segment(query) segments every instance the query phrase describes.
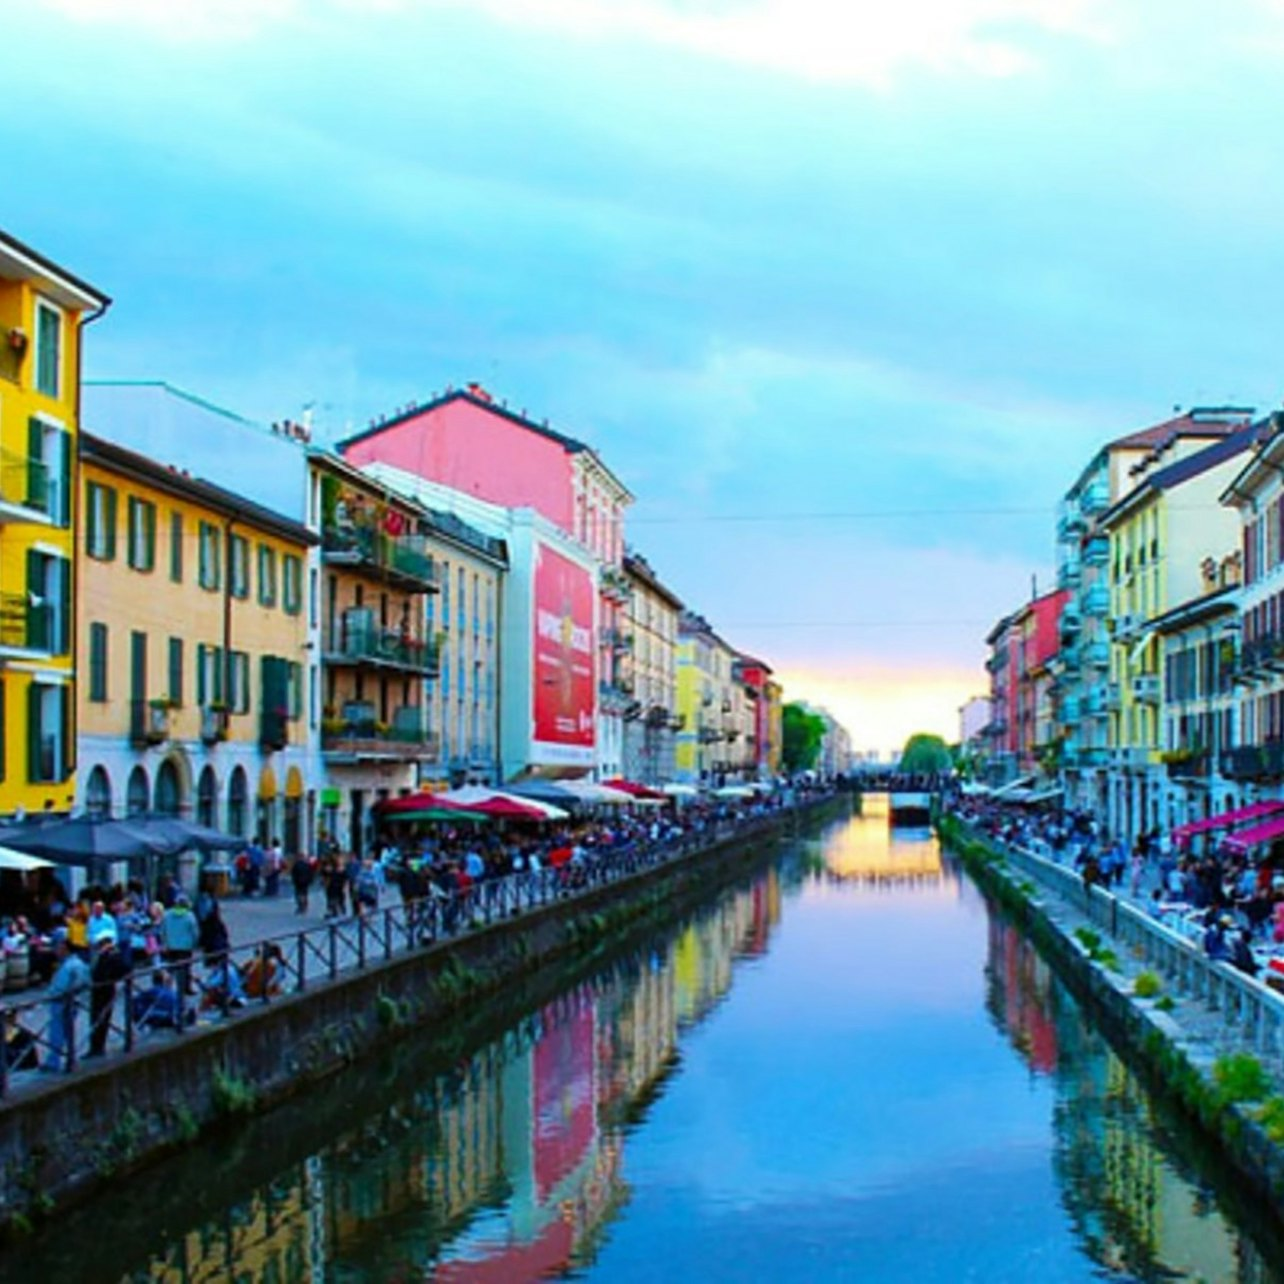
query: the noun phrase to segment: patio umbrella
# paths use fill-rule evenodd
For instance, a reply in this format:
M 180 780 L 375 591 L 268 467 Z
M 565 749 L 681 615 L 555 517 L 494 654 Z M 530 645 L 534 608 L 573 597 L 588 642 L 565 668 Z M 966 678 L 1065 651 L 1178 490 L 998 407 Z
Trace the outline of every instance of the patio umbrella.
M 632 795 L 623 790 L 606 785 L 584 780 L 562 782 L 562 787 L 569 791 L 582 803 L 596 805 L 627 805 L 635 801 Z
M 434 796 L 436 800 L 460 806 L 468 810 L 482 813 L 497 818 L 532 820 L 560 820 L 568 818 L 568 812 L 554 805 L 480 786 L 465 786 Z
M 416 793 L 400 797 L 387 799 L 376 805 L 376 809 L 380 815 L 390 819 L 405 818 L 425 818 L 413 814 L 432 810 L 457 816 L 465 810 L 461 805 L 446 798 L 444 794 L 427 791 L 421 791 Z
M 166 852 L 173 853 L 189 849 L 195 849 L 204 852 L 239 850 L 245 846 L 246 840 L 242 837 L 228 834 L 200 824 L 183 820 L 177 817 L 149 814 L 129 818 L 126 823 L 141 831 L 145 835 L 166 843 Z
M 419 809 L 405 809 L 384 815 L 388 822 L 432 821 L 481 821 L 489 818 L 486 813 L 473 811 L 460 807 L 424 807 Z
M 3 844 L 20 851 L 45 857 L 59 864 L 89 866 L 97 862 L 127 860 L 142 861 L 151 856 L 165 854 L 171 850 L 163 839 L 150 837 L 126 820 L 101 819 L 85 816 L 59 821 L 11 828 L 3 832 Z
M 24 872 L 42 868 L 50 868 L 53 862 L 6 847 L 0 847 L 0 870 L 15 870 Z
M 621 778 L 614 778 L 604 782 L 608 787 L 627 793 L 636 801 L 666 801 L 666 795 L 659 791 L 639 782 L 631 781 Z
M 677 798 L 693 798 L 698 796 L 699 790 L 691 785 L 680 783 L 666 783 L 661 787 L 663 793 L 670 797 Z
M 532 779 L 507 784 L 504 793 L 564 808 L 582 803 L 585 799 L 571 789 L 566 783 Z

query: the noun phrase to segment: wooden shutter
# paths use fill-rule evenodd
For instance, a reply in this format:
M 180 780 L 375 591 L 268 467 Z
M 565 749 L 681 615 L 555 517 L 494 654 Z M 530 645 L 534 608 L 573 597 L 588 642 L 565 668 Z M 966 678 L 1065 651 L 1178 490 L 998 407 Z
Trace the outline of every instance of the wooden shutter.
M 105 560 L 114 560 L 116 556 L 117 524 L 118 510 L 118 497 L 115 488 L 105 488 L 105 509 L 106 537 L 104 555 Z
M 183 548 L 184 526 L 182 513 L 175 511 L 171 515 L 170 579 L 177 583 L 182 582 L 183 576 Z
M 48 500 L 48 471 L 43 459 L 43 449 L 45 433 L 44 424 L 38 419 L 33 417 L 28 420 L 27 500 L 28 507 L 47 512 Z
M 209 694 L 207 688 L 207 662 L 208 647 L 202 643 L 198 643 L 196 654 L 196 698 L 198 706 L 205 707 Z
M 171 702 L 175 704 L 181 704 L 183 700 L 183 642 L 181 638 L 171 636 L 169 640 L 168 669 L 168 695 Z
M 72 582 L 72 567 L 69 559 L 59 559 L 56 563 L 58 575 L 58 587 L 57 636 L 54 640 L 55 653 L 62 655 L 69 654 L 71 647 Z
M 59 485 L 56 497 L 57 512 L 55 516 L 58 525 L 63 528 L 69 527 L 71 520 L 72 495 L 73 457 L 71 446 L 71 435 L 62 430 L 58 435 L 57 447 L 59 454 Z
M 108 697 L 107 674 L 108 650 L 108 635 L 107 626 L 102 623 L 92 623 L 90 627 L 89 682 L 89 700 L 96 702 L 105 702 Z
M 45 573 L 45 555 L 34 549 L 27 549 L 26 570 L 27 599 L 25 604 L 26 620 L 26 645 L 29 649 L 47 650 L 51 644 L 49 622 L 52 604 L 46 598 Z
M 41 696 L 42 688 L 34 681 L 28 685 L 27 711 L 28 781 L 35 783 L 41 782 L 43 778 L 40 767 L 41 717 Z

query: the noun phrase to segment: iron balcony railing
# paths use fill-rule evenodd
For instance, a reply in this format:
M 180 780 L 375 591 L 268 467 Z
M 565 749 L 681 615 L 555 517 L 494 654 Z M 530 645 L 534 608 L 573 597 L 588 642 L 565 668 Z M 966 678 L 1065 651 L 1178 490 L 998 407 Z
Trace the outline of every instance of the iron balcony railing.
M 55 612 L 52 604 L 32 600 L 28 594 L 0 593 L 0 647 L 47 652 L 53 650 L 56 628 Z
M 61 503 L 60 482 L 43 461 L 8 451 L 0 451 L 0 521 L 16 517 L 39 521 L 51 517 L 59 512 Z
M 369 664 L 373 666 L 389 666 L 412 670 L 434 678 L 440 671 L 440 639 L 423 640 L 406 636 L 397 630 L 346 621 L 329 633 L 325 648 L 325 659 L 331 663 Z
M 346 528 L 331 524 L 322 531 L 322 547 L 325 560 L 332 563 L 362 567 L 372 570 L 391 573 L 416 582 L 423 588 L 433 590 L 439 588 L 439 572 L 433 557 L 425 551 L 426 543 L 422 536 L 408 535 L 393 536 L 370 528 Z

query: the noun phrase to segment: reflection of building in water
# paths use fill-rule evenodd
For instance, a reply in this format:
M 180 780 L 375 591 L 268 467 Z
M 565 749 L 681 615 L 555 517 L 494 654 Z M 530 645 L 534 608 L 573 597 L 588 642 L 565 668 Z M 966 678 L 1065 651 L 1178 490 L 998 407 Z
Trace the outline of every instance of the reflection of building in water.
M 1035 1070 L 1053 1074 L 1057 1092 L 1055 1161 L 1064 1201 L 1088 1254 L 1106 1269 L 1147 1279 L 1170 1278 L 1265 1284 L 1270 1277 L 1248 1238 L 1233 1233 L 1201 1190 L 1159 1146 L 1149 1100 L 1139 1084 L 1098 1033 L 1087 1024 L 1029 941 L 991 910 L 989 940 L 989 1008 L 1014 1045 Z
M 994 912 L 989 917 L 988 1007 L 1013 1044 L 1037 1071 L 1050 1074 L 1057 1065 L 1057 1035 L 1051 1012 L 1049 993 L 1052 986 L 1052 976 L 1047 964 L 1018 931 Z
M 843 882 L 856 882 L 873 888 L 920 887 L 939 885 L 953 893 L 957 891 L 958 879 L 956 872 L 943 863 L 939 844 L 930 830 L 903 829 L 891 830 L 875 818 L 864 816 L 861 820 L 841 827 L 830 834 L 824 846 L 824 863 L 829 879 Z
M 151 1284 L 222 1284 L 229 1280 L 252 1280 L 266 1284 L 319 1284 L 325 1277 L 324 1243 L 316 1240 L 310 1212 L 316 1190 L 311 1190 L 305 1164 L 293 1167 L 271 1184 L 256 1191 L 250 1198 L 229 1207 L 220 1222 L 206 1224 L 180 1238 L 162 1260 L 153 1260 L 143 1277 Z

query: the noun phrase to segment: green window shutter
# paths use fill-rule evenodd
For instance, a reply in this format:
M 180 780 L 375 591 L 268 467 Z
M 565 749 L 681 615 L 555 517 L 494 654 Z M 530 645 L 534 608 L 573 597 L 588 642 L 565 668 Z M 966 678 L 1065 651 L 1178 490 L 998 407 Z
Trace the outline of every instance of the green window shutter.
M 51 642 L 49 625 L 52 605 L 46 595 L 45 570 L 45 555 L 34 549 L 27 549 L 27 559 L 26 645 L 29 649 L 48 650 Z
M 89 666 L 89 700 L 95 702 L 105 702 L 108 698 L 107 666 L 108 662 L 108 632 L 107 625 L 95 622 L 90 624 L 89 639 L 90 643 Z
M 74 705 L 71 697 L 72 693 L 69 684 L 58 687 L 58 718 L 62 733 L 61 753 L 58 780 L 66 780 L 73 774 L 76 764 L 76 740 L 74 722 Z
M 45 430 L 40 420 L 33 417 L 28 420 L 27 499 L 27 506 L 46 513 L 48 505 L 48 470 L 43 458 Z
M 183 548 L 184 528 L 183 515 L 176 511 L 171 513 L 170 552 L 170 579 L 176 583 L 181 583 L 183 578 Z
M 155 568 L 156 541 L 156 522 L 157 516 L 155 504 L 148 502 L 143 505 L 144 563 L 143 569 L 149 572 Z
M 224 648 L 216 646 L 213 650 L 214 660 L 214 702 L 226 702 L 228 698 L 227 687 L 226 660 Z
M 56 519 L 59 526 L 67 529 L 71 522 L 73 462 L 71 435 L 63 430 L 58 435 L 58 448 L 60 459 L 59 484 L 56 497 L 57 511 Z
M 84 546 L 86 554 L 94 558 L 98 555 L 100 534 L 96 498 L 99 488 L 95 483 L 89 482 L 86 486 L 86 495 L 84 507 Z
M 118 513 L 118 496 L 115 488 L 105 488 L 106 498 L 105 510 L 106 534 L 104 560 L 114 560 L 116 556 Z
M 169 640 L 168 657 L 168 694 L 170 701 L 174 704 L 179 705 L 183 704 L 183 642 L 181 638 L 171 636 Z
M 59 599 L 57 615 L 57 637 L 55 641 L 56 654 L 64 655 L 69 653 L 71 648 L 72 582 L 72 566 L 69 559 L 59 559 L 57 563 L 59 586 Z
M 42 779 L 40 768 L 40 731 L 41 689 L 36 683 L 30 682 L 27 692 L 27 720 L 28 780 L 37 784 Z
M 206 706 L 208 696 L 207 687 L 207 662 L 208 647 L 202 643 L 198 643 L 196 654 L 196 679 L 197 685 L 196 698 L 198 706 Z

